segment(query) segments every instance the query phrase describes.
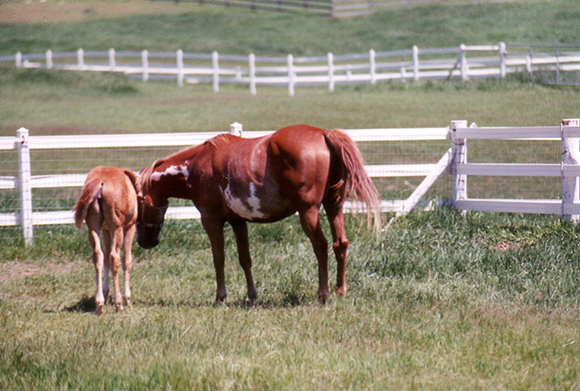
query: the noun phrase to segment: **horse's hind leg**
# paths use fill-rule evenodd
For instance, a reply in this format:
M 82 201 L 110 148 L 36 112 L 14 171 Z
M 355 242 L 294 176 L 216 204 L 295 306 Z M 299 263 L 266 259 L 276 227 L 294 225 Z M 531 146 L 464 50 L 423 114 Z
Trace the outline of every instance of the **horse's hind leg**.
M 334 202 L 327 202 L 324 205 L 330 225 L 333 241 L 333 249 L 337 263 L 337 273 L 336 294 L 343 296 L 346 294 L 346 281 L 345 277 L 346 273 L 346 265 L 348 242 L 344 227 L 344 218 L 342 204 Z
M 299 212 L 301 224 L 304 231 L 310 240 L 318 262 L 318 270 L 319 282 L 318 299 L 321 303 L 325 303 L 329 297 L 328 276 L 328 244 L 321 227 L 319 219 L 319 211 L 318 206 L 313 206 L 305 211 L 301 211 Z
M 244 220 L 241 222 L 231 224 L 235 235 L 237 245 L 239 261 L 244 272 L 247 284 L 248 296 L 249 302 L 252 304 L 257 300 L 257 290 L 255 286 L 252 274 L 252 264 L 249 248 L 247 224 Z
M 120 266 L 121 261 L 120 258 L 120 250 L 123 240 L 123 227 L 119 227 L 112 231 L 111 232 L 111 251 L 109 259 L 110 263 L 110 268 L 112 273 L 114 294 L 114 299 L 115 311 L 123 310 L 123 308 L 119 282 L 118 273 Z
M 126 306 L 131 307 L 130 275 L 132 267 L 132 261 L 133 261 L 131 249 L 132 243 L 135 235 L 136 229 L 135 224 L 126 230 L 123 241 L 123 253 L 122 264 L 124 272 L 124 286 L 123 301 Z

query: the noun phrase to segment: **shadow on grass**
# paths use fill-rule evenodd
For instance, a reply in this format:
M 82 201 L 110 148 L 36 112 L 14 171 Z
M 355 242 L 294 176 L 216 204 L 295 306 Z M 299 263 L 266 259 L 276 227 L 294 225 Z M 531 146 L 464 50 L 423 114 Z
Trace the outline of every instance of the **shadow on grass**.
M 95 298 L 93 295 L 92 297 L 84 296 L 77 303 L 63 309 L 67 312 L 86 313 L 90 313 L 96 310 Z
M 153 301 L 147 300 L 143 301 L 137 300 L 133 302 L 133 305 L 138 305 L 146 307 L 188 307 L 192 308 L 211 307 L 220 307 L 254 309 L 293 308 L 303 306 L 309 306 L 313 304 L 319 304 L 318 301 L 310 300 L 300 293 L 289 292 L 279 297 L 258 300 L 254 303 L 250 303 L 248 299 L 231 300 L 224 303 L 216 303 L 212 301 L 195 302 L 191 301 L 177 301 L 160 299 Z M 83 296 L 77 303 L 63 308 L 62 311 L 73 313 L 93 313 L 96 309 L 95 296 Z

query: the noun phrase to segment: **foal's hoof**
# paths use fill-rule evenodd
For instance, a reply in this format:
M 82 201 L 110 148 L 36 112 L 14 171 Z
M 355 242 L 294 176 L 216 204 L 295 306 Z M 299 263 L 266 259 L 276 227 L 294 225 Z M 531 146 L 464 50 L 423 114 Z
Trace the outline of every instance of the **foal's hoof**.
M 96 305 L 95 314 L 97 316 L 101 316 L 103 313 L 103 309 L 104 305 L 101 303 L 100 303 Z
M 132 306 L 131 299 L 129 298 L 125 298 L 124 301 L 125 306 L 130 309 L 132 308 Z
M 120 303 L 115 303 L 115 312 L 123 311 L 123 309 L 124 309 L 122 304 Z

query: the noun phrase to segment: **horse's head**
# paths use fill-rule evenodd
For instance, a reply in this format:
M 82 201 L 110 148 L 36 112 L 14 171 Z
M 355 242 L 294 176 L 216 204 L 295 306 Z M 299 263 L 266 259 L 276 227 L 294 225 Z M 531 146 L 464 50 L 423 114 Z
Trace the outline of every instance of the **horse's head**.
M 157 202 L 162 206 L 156 206 L 151 195 L 148 193 L 151 191 L 150 180 L 150 176 L 155 163 L 153 166 L 142 169 L 139 174 L 138 185 L 138 216 L 136 224 L 137 230 L 137 242 L 142 248 L 149 249 L 159 245 L 159 234 L 164 223 L 165 214 L 168 207 L 168 204 L 166 200 L 161 203 Z
M 141 193 L 138 197 L 138 218 L 136 223 L 137 231 L 137 242 L 142 248 L 149 249 L 159 245 L 159 234 L 164 223 L 164 219 L 168 204 L 158 207 L 154 205 L 149 196 L 143 196 Z

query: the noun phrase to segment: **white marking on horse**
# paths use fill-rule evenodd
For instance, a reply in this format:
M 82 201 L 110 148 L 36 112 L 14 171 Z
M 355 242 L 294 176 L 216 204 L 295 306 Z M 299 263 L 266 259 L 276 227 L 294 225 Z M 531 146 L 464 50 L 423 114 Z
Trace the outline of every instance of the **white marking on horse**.
M 168 167 L 165 171 L 157 172 L 153 172 L 151 175 L 151 179 L 155 181 L 159 181 L 165 175 L 177 175 L 182 174 L 187 180 L 189 172 L 188 169 L 186 165 L 182 165 L 176 166 L 177 165 L 173 165 Z
M 240 216 L 247 219 L 261 218 L 268 217 L 260 211 L 261 205 L 260 199 L 256 195 L 256 188 L 254 183 L 250 183 L 250 196 L 244 200 L 238 197 L 234 196 L 230 187 L 229 182 L 227 188 L 222 191 L 227 204 L 230 208 Z

